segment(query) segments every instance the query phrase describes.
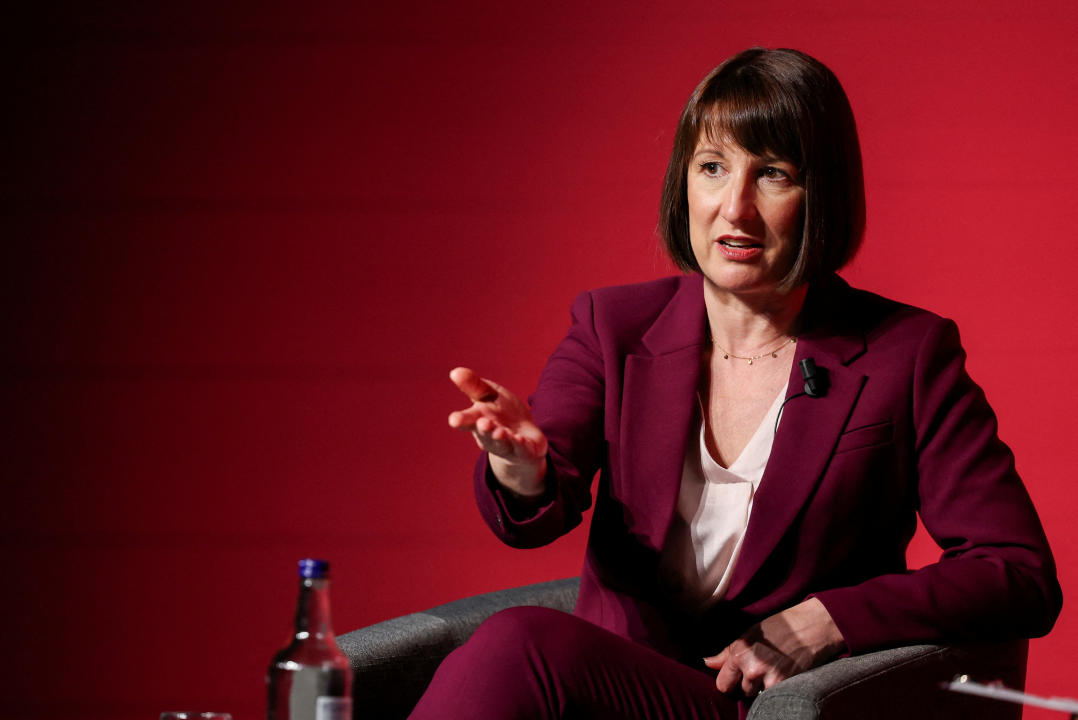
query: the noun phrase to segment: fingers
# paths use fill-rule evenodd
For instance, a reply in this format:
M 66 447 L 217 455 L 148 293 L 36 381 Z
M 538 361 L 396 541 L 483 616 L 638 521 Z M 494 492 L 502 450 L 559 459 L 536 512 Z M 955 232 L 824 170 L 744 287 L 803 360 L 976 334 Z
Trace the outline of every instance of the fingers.
M 754 697 L 764 689 L 764 680 L 760 677 L 755 677 L 748 674 L 743 674 L 740 686 L 742 693 L 747 697 Z
M 492 384 L 482 379 L 472 369 L 459 367 L 453 369 L 450 373 L 450 378 L 457 386 L 463 392 L 474 402 L 492 402 L 498 399 L 498 392 Z
M 457 367 L 450 372 L 450 378 L 458 388 L 468 396 L 475 404 L 468 409 L 452 412 L 447 419 L 450 427 L 461 430 L 474 432 L 478 421 L 484 416 L 484 410 L 476 404 L 495 402 L 499 397 L 498 390 L 495 385 L 482 379 L 471 368 Z
M 505 437 L 504 433 L 499 433 L 498 437 L 494 437 L 494 431 L 488 427 L 480 430 L 480 424 L 485 426 L 489 424 L 482 419 L 471 431 L 477 445 L 480 449 L 492 454 L 500 456 L 513 456 L 513 448 L 511 442 Z
M 463 430 L 473 430 L 479 419 L 483 417 L 482 412 L 476 408 L 470 408 L 465 410 L 452 412 L 448 417 L 448 423 L 451 428 Z
M 814 667 L 842 652 L 845 641 L 823 604 L 815 597 L 771 616 L 747 630 L 745 634 L 716 656 L 705 658 L 705 665 L 717 671 L 716 687 L 724 693 L 740 692 L 751 696 L 809 668 Z
M 479 408 L 470 408 L 465 410 L 452 412 L 447 419 L 450 427 L 475 434 L 500 440 L 510 438 L 519 443 L 526 443 L 526 438 L 502 424 Z
M 478 446 L 491 454 L 513 462 L 537 466 L 537 461 L 545 457 L 548 451 L 547 438 L 533 421 L 528 407 L 513 393 L 495 382 L 479 377 L 472 369 L 460 367 L 451 370 L 450 378 L 473 402 L 471 407 L 451 413 L 448 418 L 449 427 L 472 433 Z
M 547 445 L 545 437 L 540 433 L 537 439 L 499 424 L 485 416 L 478 419 L 472 431 L 480 448 L 499 456 L 509 458 L 517 458 L 530 461 L 546 455 L 547 451 Z
M 726 648 L 717 655 L 703 658 L 704 663 L 708 668 L 719 670 L 726 662 L 729 655 L 729 648 Z
M 721 692 L 727 694 L 734 694 L 736 690 L 740 688 L 741 674 L 740 667 L 733 661 L 729 654 L 724 651 L 726 655 L 726 661 L 718 668 L 718 672 L 716 676 L 716 688 Z
M 759 644 L 749 644 L 739 639 L 716 656 L 704 658 L 705 665 L 718 671 L 716 678 L 716 688 L 722 693 L 752 697 L 771 687 L 787 677 L 788 673 L 784 669 L 786 663 L 784 658 L 765 645 Z
M 449 424 L 452 428 L 471 433 L 480 449 L 497 456 L 511 459 L 532 460 L 547 455 L 547 441 L 540 431 L 531 427 L 524 428 L 523 432 L 517 432 L 475 409 L 453 412 L 449 417 Z M 538 437 L 532 437 L 528 431 L 538 432 Z

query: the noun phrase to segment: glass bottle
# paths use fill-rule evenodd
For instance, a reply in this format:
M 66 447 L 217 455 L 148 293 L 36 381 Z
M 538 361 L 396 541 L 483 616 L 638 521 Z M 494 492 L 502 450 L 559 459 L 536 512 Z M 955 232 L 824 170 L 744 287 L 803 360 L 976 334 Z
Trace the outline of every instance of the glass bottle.
M 299 562 L 299 594 L 295 618 L 295 632 L 290 644 L 275 655 L 269 667 L 267 678 L 268 691 L 267 720 L 352 720 L 352 673 L 348 659 L 337 645 L 331 625 L 329 594 L 329 563 L 323 560 L 305 559 Z

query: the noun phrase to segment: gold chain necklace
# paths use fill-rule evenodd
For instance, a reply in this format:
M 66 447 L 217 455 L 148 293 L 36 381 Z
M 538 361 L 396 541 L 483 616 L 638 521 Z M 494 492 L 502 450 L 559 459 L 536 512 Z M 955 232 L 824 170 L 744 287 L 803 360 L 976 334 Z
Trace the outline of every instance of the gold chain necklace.
M 783 349 L 786 345 L 796 343 L 797 337 L 793 336 L 776 347 L 772 350 L 761 354 L 747 357 L 739 356 L 733 354 L 725 349 L 712 338 L 710 338 L 713 345 L 723 352 L 723 359 L 728 359 L 732 357 L 741 360 L 746 360 L 748 365 L 752 365 L 754 360 L 760 359 L 769 356 L 776 358 L 779 351 Z

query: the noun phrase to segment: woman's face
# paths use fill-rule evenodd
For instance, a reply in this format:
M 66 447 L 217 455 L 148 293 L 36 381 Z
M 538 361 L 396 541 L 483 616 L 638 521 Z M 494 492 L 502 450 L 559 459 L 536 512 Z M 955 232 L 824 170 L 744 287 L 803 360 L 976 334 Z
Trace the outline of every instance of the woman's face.
M 797 252 L 803 225 L 804 190 L 793 163 L 778 157 L 752 155 L 734 142 L 713 142 L 702 134 L 687 170 L 687 191 L 690 243 L 706 282 L 714 291 L 737 294 L 773 293 L 791 268 Z

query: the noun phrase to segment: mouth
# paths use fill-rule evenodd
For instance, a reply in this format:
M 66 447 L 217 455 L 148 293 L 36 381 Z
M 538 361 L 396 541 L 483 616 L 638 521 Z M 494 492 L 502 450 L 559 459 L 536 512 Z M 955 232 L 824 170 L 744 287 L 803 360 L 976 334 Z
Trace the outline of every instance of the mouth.
M 736 262 L 754 262 L 761 258 L 764 252 L 764 245 L 749 237 L 724 235 L 717 239 L 718 249 L 722 256 L 728 260 Z
M 751 238 L 730 236 L 723 236 L 718 239 L 719 244 L 729 248 L 740 249 L 763 248 L 762 243 L 757 242 Z

